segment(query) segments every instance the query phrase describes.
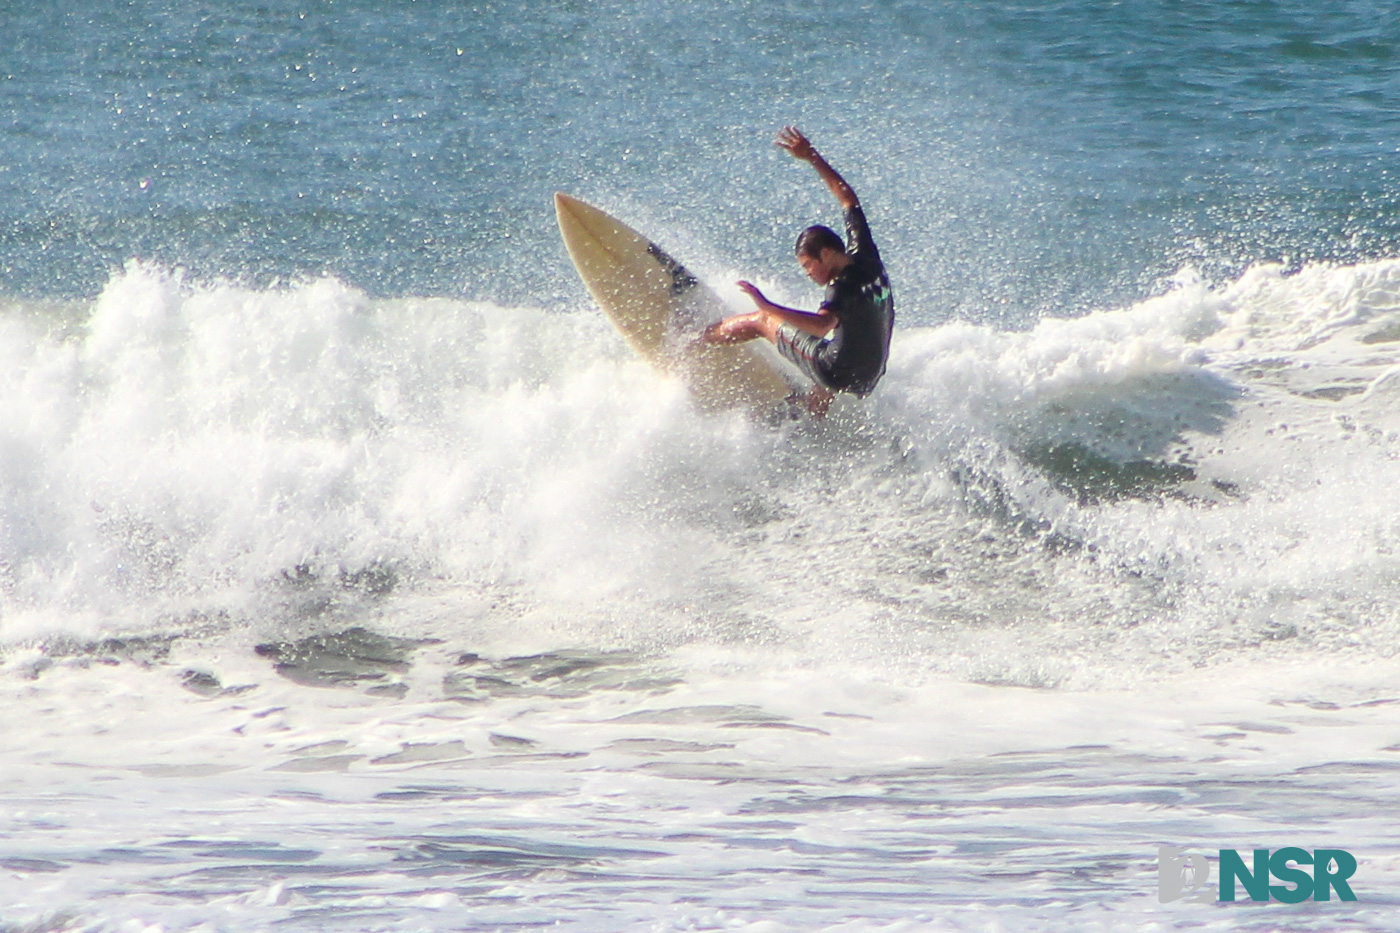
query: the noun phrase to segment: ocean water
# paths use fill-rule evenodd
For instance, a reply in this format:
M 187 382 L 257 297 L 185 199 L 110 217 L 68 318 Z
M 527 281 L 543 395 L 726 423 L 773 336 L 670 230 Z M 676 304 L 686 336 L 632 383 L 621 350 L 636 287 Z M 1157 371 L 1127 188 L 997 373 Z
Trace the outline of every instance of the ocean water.
M 0 845 L 0 931 L 841 930 L 1400 930 L 1400 551 L 1400 198 L 1400 26 L 1384 3 L 797 3 L 73 2 L 0 8 Z M 868 400 L 839 399 L 828 419 L 770 424 L 695 411 L 682 388 L 633 358 L 579 283 L 556 232 L 550 196 L 562 189 L 625 217 L 741 308 L 740 276 L 801 307 L 817 300 L 789 253 L 796 230 L 840 218 L 816 178 L 769 142 L 783 124 L 798 123 L 861 193 L 896 289 L 899 317 L 887 378 Z M 1159 847 L 1222 850 L 1342 848 L 1356 856 L 1355 901 L 1202 904 L 1158 899 Z

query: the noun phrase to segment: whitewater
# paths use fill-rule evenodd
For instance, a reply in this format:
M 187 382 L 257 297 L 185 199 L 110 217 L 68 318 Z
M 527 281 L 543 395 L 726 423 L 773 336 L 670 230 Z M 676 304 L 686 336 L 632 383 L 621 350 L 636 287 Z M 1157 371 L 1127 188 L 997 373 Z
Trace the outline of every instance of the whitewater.
M 695 412 L 682 389 L 633 358 L 599 313 L 443 299 L 375 299 L 330 277 L 268 289 L 193 280 L 163 268 L 130 264 L 92 302 L 12 302 L 3 312 L 3 572 L 4 918 L 10 929 L 500 929 L 549 923 L 577 929 L 934 929 L 1393 928 L 1400 673 L 1394 654 L 1397 521 L 1379 492 L 1397 480 L 1400 261 L 1256 269 L 1218 288 L 1186 271 L 1162 294 L 1134 305 L 1012 331 L 965 323 L 903 329 L 880 393 L 863 405 L 844 400 L 827 420 L 767 423 Z M 1257 909 L 1158 903 L 1157 847 L 1341 847 L 1358 854 L 1357 903 Z

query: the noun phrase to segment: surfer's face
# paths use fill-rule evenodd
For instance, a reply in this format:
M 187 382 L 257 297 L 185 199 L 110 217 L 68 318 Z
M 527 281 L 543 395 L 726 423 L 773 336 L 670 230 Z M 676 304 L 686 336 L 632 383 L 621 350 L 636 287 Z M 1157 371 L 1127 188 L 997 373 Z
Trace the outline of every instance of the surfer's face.
M 814 282 L 820 285 L 826 285 L 831 281 L 844 265 L 847 258 L 846 254 L 828 248 L 820 251 L 819 255 L 813 256 L 806 253 L 798 253 L 798 260 L 804 271 Z

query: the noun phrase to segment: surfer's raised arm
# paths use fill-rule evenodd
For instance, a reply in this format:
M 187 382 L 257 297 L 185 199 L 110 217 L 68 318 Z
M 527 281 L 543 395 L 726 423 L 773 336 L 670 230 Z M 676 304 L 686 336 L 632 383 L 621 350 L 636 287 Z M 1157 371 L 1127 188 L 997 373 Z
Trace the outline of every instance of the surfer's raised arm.
M 794 126 L 785 126 L 778 135 L 774 143 L 789 152 L 795 157 L 812 165 L 844 210 L 858 206 L 859 202 L 855 192 L 836 170 L 824 159 L 804 134 Z

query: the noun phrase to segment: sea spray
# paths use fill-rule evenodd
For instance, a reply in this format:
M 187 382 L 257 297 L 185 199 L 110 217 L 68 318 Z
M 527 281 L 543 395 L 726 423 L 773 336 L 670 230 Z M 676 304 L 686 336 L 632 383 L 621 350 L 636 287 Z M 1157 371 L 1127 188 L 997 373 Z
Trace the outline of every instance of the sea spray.
M 969 651 L 987 657 L 983 623 L 1018 627 L 1026 657 L 1054 649 L 1062 619 L 1093 619 L 1124 651 L 1150 656 L 1186 637 L 1185 658 L 1207 659 L 1256 633 L 1329 633 L 1355 617 L 1338 599 L 1379 611 L 1362 640 L 1383 639 L 1395 620 L 1367 596 L 1396 524 L 1370 509 L 1367 489 L 1394 469 L 1387 452 L 1394 421 L 1377 399 L 1395 362 L 1387 324 L 1396 302 L 1387 265 L 1313 268 L 1291 277 L 1260 271 L 1217 290 L 1185 276 L 1177 288 L 1131 307 L 1009 332 L 966 324 L 902 330 L 886 381 L 867 405 L 841 405 L 827 422 L 762 423 L 695 412 L 680 386 L 636 362 L 598 314 L 435 299 L 373 299 L 330 278 L 270 289 L 194 281 L 156 267 L 133 265 L 115 276 L 79 328 L 13 312 L 4 321 L 10 398 L 5 429 L 4 620 L 7 641 L 102 635 L 274 618 L 294 632 L 366 610 L 364 600 L 439 585 L 516 592 L 533 610 L 614 642 L 670 645 L 701 639 L 829 639 L 798 619 L 834 597 L 851 620 L 829 650 L 905 654 L 915 666 L 964 670 Z M 1318 312 L 1327 326 L 1290 338 L 1289 283 L 1299 295 L 1338 294 L 1346 313 Z M 1090 654 L 1065 676 L 1117 677 Z

